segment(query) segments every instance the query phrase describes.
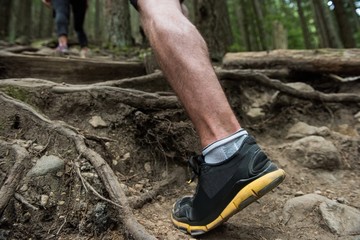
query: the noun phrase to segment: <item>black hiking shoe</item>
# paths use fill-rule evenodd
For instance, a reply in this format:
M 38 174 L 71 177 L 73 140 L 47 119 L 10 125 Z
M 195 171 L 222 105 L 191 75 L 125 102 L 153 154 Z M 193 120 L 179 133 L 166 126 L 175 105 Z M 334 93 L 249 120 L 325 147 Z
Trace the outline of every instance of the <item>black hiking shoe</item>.
M 172 212 L 172 223 L 179 229 L 192 235 L 199 235 L 209 231 L 226 221 L 232 216 L 273 189 L 283 181 L 285 177 L 285 172 L 270 161 L 251 136 L 247 136 L 239 150 L 230 158 L 219 164 L 208 164 L 204 162 L 203 156 L 193 157 L 188 161 L 193 170 L 194 176 L 198 176 L 198 184 L 194 196 L 186 196 L 178 200 L 174 205 Z

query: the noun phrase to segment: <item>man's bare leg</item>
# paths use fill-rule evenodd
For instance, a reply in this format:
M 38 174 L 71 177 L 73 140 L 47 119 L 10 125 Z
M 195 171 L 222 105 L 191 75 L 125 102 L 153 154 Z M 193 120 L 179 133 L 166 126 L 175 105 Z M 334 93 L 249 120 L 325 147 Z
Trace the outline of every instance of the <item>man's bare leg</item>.
M 171 216 L 173 224 L 182 231 L 195 235 L 206 233 L 227 220 L 227 219 L 274 188 L 284 180 L 285 173 L 269 160 L 256 143 L 254 139 L 243 130 L 239 131 L 240 125 L 231 109 L 212 67 L 205 42 L 194 26 L 182 15 L 179 0 L 138 0 L 138 6 L 141 17 L 142 24 L 157 57 L 159 64 L 172 87 L 185 107 L 200 137 L 202 146 L 206 146 L 201 155 L 190 159 L 189 164 L 199 178 L 197 190 L 193 196 L 186 196 L 178 200 L 174 205 Z M 136 6 L 135 0 L 131 2 Z
M 228 102 L 211 64 L 206 44 L 205 42 L 195 27 L 182 13 L 180 4 L 178 0 L 139 0 L 138 4 L 141 15 L 141 22 L 150 43 L 156 54 L 160 66 L 172 87 L 180 99 L 191 119 L 200 138 L 203 147 L 217 140 L 228 136 L 240 129 L 240 125 L 237 120 Z

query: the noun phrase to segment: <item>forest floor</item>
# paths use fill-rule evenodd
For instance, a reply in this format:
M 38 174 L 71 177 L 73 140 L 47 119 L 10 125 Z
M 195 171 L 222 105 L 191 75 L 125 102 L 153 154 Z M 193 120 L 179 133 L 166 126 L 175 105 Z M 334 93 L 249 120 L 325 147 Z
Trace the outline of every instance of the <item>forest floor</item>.
M 48 79 L 33 79 L 29 70 L 29 78 L 5 78 L 0 81 L 0 191 L 6 188 L 5 183 L 14 172 L 21 172 L 12 188 L 12 195 L 4 206 L 0 199 L 0 239 L 132 239 L 132 233 L 126 224 L 127 216 L 133 217 L 151 235 L 158 239 L 278 239 L 360 240 L 360 103 L 355 101 L 328 102 L 299 98 L 285 94 L 254 81 L 239 81 L 221 80 L 230 103 L 244 128 L 250 132 L 273 161 L 286 171 L 287 175 L 283 183 L 274 190 L 240 212 L 223 224 L 207 234 L 195 237 L 180 232 L 171 224 L 170 215 L 173 203 L 180 197 L 194 193 L 196 183 L 186 184 L 190 174 L 185 162 L 190 156 L 201 151 L 196 134 L 188 117 L 159 73 L 150 74 L 151 90 L 145 91 L 142 76 L 127 79 L 135 83 L 124 86 L 104 79 L 100 84 L 77 85 L 53 82 Z M 360 95 L 360 80 L 341 82 L 320 75 L 302 76 L 286 77 L 285 82 L 301 82 L 325 94 L 342 93 Z M 123 200 L 117 202 L 109 188 L 110 181 L 106 183 L 100 171 L 106 164 L 110 166 L 110 176 L 115 176 L 133 214 L 122 213 Z M 21 163 L 23 168 L 13 171 L 18 160 L 16 147 L 23 149 L 28 155 Z M 99 156 L 80 150 L 83 146 L 96 152 Z M 103 159 L 106 163 L 96 164 L 94 158 Z M 76 140 L 76 136 L 86 144 L 82 145 Z

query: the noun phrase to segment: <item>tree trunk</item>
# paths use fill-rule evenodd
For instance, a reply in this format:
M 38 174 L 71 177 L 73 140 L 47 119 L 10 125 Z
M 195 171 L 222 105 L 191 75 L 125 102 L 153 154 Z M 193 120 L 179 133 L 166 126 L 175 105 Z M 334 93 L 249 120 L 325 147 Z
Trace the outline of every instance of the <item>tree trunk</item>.
M 346 2 L 349 6 L 349 11 L 352 18 L 353 19 L 352 24 L 354 24 L 355 32 L 360 32 L 360 17 L 358 13 L 357 14 L 357 9 L 360 7 L 357 7 L 354 0 L 347 0 Z
M 207 43 L 209 48 L 212 59 L 216 60 L 220 60 L 226 52 L 228 47 L 232 42 L 232 36 L 229 18 L 227 7 L 226 3 L 222 1 L 210 0 L 199 0 L 197 4 L 197 10 L 196 25 L 199 29 Z
M 345 48 L 352 48 L 356 47 L 356 43 L 355 42 L 353 28 L 350 20 L 349 19 L 350 16 L 346 13 L 346 11 L 343 0 L 333 0 L 333 3 L 335 7 L 334 10 L 338 25 L 339 26 L 340 34 L 341 39 Z
M 20 42 L 20 43 L 24 44 L 29 42 L 32 37 L 32 0 L 22 0 L 20 4 L 20 16 L 21 16 L 20 20 L 20 24 L 21 28 L 19 37 L 21 37 Z
M 245 50 L 250 51 L 250 44 L 249 40 L 248 35 L 246 24 L 243 7 L 244 7 L 242 3 L 243 2 L 239 2 L 241 3 L 235 4 L 235 13 L 238 24 L 237 25 L 239 26 L 242 43 L 245 47 Z
M 0 39 L 5 39 L 9 34 L 9 29 L 11 9 L 11 0 L 0 0 Z
M 250 15 L 249 11 L 246 11 L 247 1 L 245 0 L 241 0 L 240 7 L 241 11 L 242 19 L 243 20 L 242 25 L 244 29 L 243 35 L 244 35 L 246 50 L 249 51 L 255 50 L 254 44 L 251 40 L 252 32 L 250 31 L 251 23 L 249 13 Z
M 267 37 L 265 33 L 264 26 L 264 20 L 263 12 L 261 6 L 261 5 L 258 0 L 252 0 L 252 6 L 254 10 L 256 23 L 257 28 L 259 33 L 259 37 L 261 46 L 261 50 L 268 50 L 267 41 Z
M 297 8 L 300 20 L 301 27 L 303 35 L 305 47 L 308 49 L 312 49 L 313 47 L 311 40 L 310 34 L 307 21 L 306 20 L 301 2 L 301 0 L 296 0 L 297 4 Z
M 314 14 L 315 23 L 318 35 L 320 40 L 319 47 L 322 48 L 326 48 L 330 47 L 330 44 L 324 23 L 322 12 L 317 0 L 312 0 L 312 6 Z
M 273 24 L 273 45 L 274 49 L 286 49 L 288 48 L 287 33 L 287 32 L 282 23 L 278 21 L 274 21 Z
M 106 3 L 106 9 L 107 35 L 107 39 L 108 43 L 117 48 L 122 48 L 128 46 L 132 44 L 131 31 L 130 17 L 129 2 L 128 0 L 106 0 L 105 5 Z
M 336 30 L 334 27 L 333 20 L 330 14 L 330 11 L 328 7 L 324 4 L 323 0 L 313 0 L 312 3 L 313 3 L 316 17 L 317 25 L 321 33 L 322 39 L 324 46 L 322 47 L 341 48 L 342 46 L 340 39 Z
M 101 9 L 102 9 L 100 4 L 100 0 L 95 0 L 95 8 L 94 31 L 95 34 L 94 39 L 96 41 L 100 41 L 101 31 L 100 23 L 101 21 L 101 13 L 102 13 Z

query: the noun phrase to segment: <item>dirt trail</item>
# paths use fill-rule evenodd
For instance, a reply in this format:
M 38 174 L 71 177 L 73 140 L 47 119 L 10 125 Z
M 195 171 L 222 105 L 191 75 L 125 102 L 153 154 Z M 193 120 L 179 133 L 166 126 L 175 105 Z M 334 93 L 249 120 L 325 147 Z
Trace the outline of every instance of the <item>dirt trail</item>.
M 180 196 L 192 194 L 196 185 L 185 183 L 188 177 L 187 158 L 200 151 L 196 134 L 188 118 L 172 93 L 165 86 L 146 92 L 135 84 L 125 87 L 89 85 L 76 86 L 32 79 L 0 80 L 0 91 L 5 94 L 0 97 L 0 140 L 7 144 L 0 144 L 0 183 L 4 183 L 14 165 L 16 157 L 10 145 L 14 143 L 28 151 L 29 158 L 25 159 L 22 177 L 14 190 L 17 195 L 11 198 L 1 213 L 0 224 L 0 239 L 131 239 L 116 205 L 104 199 L 112 198 L 96 168 L 78 149 L 70 137 L 60 133 L 56 127 L 50 128 L 38 117 L 5 99 L 9 96 L 33 107 L 34 111 L 59 124 L 64 124 L 83 137 L 86 147 L 97 152 L 111 168 L 120 184 L 138 223 L 158 239 L 193 239 L 174 228 L 170 220 L 170 211 L 173 203 Z M 298 204 L 289 206 L 289 199 L 308 197 L 311 192 L 324 197 L 334 202 L 352 208 L 354 216 L 345 215 L 351 219 L 357 219 L 360 208 L 360 136 L 360 104 L 352 102 L 342 103 L 329 103 L 292 97 L 253 81 L 238 81 L 222 80 L 223 87 L 236 114 L 244 127 L 254 136 L 267 154 L 287 172 L 287 178 L 278 188 L 233 217 L 229 221 L 207 234 L 196 239 L 332 239 L 360 240 L 360 221 L 355 224 L 350 232 L 344 231 L 350 227 L 343 225 L 340 230 L 334 228 L 326 217 L 320 200 L 312 205 L 307 205 L 300 209 Z M 324 83 L 323 78 L 311 81 L 303 81 L 315 89 L 327 93 L 360 93 L 360 81 Z M 155 76 L 154 82 L 165 82 L 161 77 Z M 325 153 L 320 149 L 330 144 Z M 95 188 L 98 195 L 89 188 Z M 334 213 L 335 218 L 343 217 Z

